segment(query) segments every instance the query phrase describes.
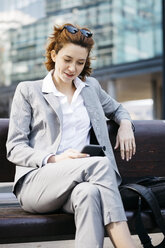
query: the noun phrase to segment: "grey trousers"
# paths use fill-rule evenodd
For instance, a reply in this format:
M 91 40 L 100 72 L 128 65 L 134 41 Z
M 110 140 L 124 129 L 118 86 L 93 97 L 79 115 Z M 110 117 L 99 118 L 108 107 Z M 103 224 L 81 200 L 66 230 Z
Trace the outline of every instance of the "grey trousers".
M 104 226 L 112 222 L 126 221 L 125 213 L 118 188 L 116 177 L 116 173 L 112 167 L 108 158 L 106 157 L 88 157 L 90 158 L 72 159 L 65 160 L 57 163 L 48 164 L 43 167 L 31 172 L 25 178 L 20 190 L 16 190 L 17 197 L 23 209 L 29 212 L 36 213 L 45 213 L 54 211 L 62 207 L 65 212 L 74 213 L 76 229 L 75 246 L 77 248 L 102 248 L 104 239 Z

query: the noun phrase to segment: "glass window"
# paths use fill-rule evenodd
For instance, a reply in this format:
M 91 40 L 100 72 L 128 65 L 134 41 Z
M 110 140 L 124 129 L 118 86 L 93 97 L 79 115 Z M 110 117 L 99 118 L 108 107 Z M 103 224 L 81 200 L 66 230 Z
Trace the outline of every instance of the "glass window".
M 119 63 L 135 61 L 137 60 L 151 58 L 160 55 L 162 52 L 161 24 L 161 0 L 154 1 L 154 0 L 143 1 L 141 0 L 137 1 L 127 0 L 121 1 L 116 1 L 115 4 L 118 8 L 113 9 L 112 21 L 114 25 L 113 34 L 113 41 L 115 49 L 115 55 L 113 63 Z

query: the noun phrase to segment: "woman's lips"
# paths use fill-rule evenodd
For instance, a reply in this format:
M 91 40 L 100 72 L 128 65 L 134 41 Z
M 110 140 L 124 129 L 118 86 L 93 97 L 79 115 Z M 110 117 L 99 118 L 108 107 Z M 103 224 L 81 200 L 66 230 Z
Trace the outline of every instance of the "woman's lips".
M 72 76 L 73 78 L 74 74 L 69 74 L 65 72 L 66 76 L 71 78 Z

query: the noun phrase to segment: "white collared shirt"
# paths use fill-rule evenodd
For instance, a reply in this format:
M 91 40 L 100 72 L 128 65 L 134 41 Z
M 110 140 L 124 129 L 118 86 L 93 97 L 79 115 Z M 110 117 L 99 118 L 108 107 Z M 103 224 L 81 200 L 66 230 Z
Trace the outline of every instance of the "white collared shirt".
M 67 101 L 67 96 L 58 91 L 54 84 L 53 80 L 52 79 L 52 71 L 50 71 L 46 77 L 44 79 L 43 89 L 42 90 L 47 93 L 53 92 L 54 95 L 58 97 L 61 107 L 63 115 L 62 131 L 62 135 L 60 144 L 57 151 L 57 154 L 59 154 L 70 148 L 77 149 L 75 150 L 81 151 L 84 146 L 90 143 L 90 138 L 89 131 L 91 127 L 90 119 L 87 111 L 82 97 L 80 93 L 84 86 L 86 88 L 86 84 L 77 77 L 74 81 L 74 82 L 76 89 L 72 98 L 71 104 Z M 44 159 L 44 163 L 45 165 L 45 161 Z

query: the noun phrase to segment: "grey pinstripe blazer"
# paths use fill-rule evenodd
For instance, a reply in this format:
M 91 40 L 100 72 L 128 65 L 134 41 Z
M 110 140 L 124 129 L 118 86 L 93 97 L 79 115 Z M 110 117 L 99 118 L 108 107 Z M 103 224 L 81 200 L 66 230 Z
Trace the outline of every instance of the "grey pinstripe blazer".
M 50 153 L 56 153 L 61 139 L 62 113 L 58 99 L 53 93 L 46 93 L 42 90 L 44 82 L 43 80 L 35 81 L 22 82 L 17 86 L 13 100 L 11 111 L 7 144 L 7 159 L 17 165 L 16 168 L 15 183 L 24 175 L 30 171 L 42 167 L 43 159 Z M 118 182 L 120 182 L 120 176 L 116 164 L 109 138 L 105 117 L 112 119 L 119 124 L 122 119 L 130 119 L 128 112 L 116 101 L 112 98 L 101 88 L 99 83 L 95 78 L 89 77 L 86 80 L 87 85 L 82 90 L 81 94 L 84 100 L 84 103 L 86 107 L 97 139 L 100 145 L 104 145 L 106 148 L 106 155 L 110 160 L 112 165 L 118 176 Z

